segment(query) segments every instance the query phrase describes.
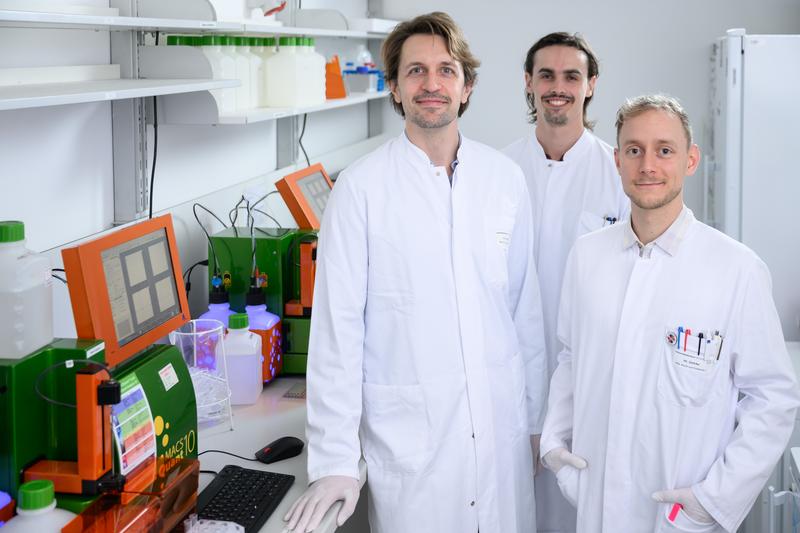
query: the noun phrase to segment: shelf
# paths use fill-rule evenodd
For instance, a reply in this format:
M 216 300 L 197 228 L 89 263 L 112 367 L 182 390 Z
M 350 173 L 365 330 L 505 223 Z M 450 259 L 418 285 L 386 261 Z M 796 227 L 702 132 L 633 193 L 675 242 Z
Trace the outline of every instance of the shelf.
M 239 86 L 238 80 L 178 79 L 119 79 L 66 83 L 23 85 L 0 87 L 0 111 L 7 110 L 114 100 L 162 95 L 171 95 Z
M 160 123 L 165 124 L 200 125 L 241 125 L 267 121 L 309 113 L 320 112 L 365 103 L 369 101 L 384 98 L 390 94 L 388 91 L 373 93 L 356 93 L 342 99 L 328 100 L 324 103 L 317 105 L 305 107 L 283 108 L 257 108 L 219 115 L 216 101 L 211 93 L 205 92 L 200 92 L 178 97 L 166 95 L 160 99 L 159 108 Z
M 137 30 L 146 31 L 222 32 L 241 32 L 242 24 L 230 22 L 223 22 L 200 20 L 190 20 L 163 18 L 152 18 L 117 16 L 106 16 L 71 14 L 35 12 L 0 10 L 0 26 L 7 27 L 34 27 L 60 29 L 73 29 L 115 31 Z
M 386 34 L 358 31 L 291 27 L 266 24 L 255 21 L 233 22 L 206 20 L 187 20 L 171 18 L 156 18 L 70 14 L 0 10 L 0 27 L 13 27 L 94 30 L 99 31 L 126 31 L 131 30 L 194 33 L 223 33 L 261 35 L 303 35 L 319 37 L 331 37 L 377 39 L 385 38 Z
M 286 108 L 258 108 L 219 116 L 218 124 L 246 124 L 323 111 L 360 104 L 372 100 L 384 98 L 390 94 L 388 90 L 374 93 L 354 93 L 345 98 L 328 100 L 321 104 L 306 107 Z

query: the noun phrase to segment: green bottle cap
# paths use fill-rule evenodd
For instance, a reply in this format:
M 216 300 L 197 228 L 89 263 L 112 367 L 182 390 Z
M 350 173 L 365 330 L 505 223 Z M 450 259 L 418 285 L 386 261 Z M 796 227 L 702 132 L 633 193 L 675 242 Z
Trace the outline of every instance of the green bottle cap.
M 247 329 L 249 324 L 248 317 L 246 313 L 237 313 L 229 316 L 229 323 L 228 325 L 229 329 Z
M 20 221 L 0 221 L 0 243 L 16 242 L 24 240 L 25 236 L 24 231 L 24 223 Z
M 308 40 L 308 45 L 313 47 L 315 44 L 315 39 L 310 37 L 306 40 Z
M 294 38 L 290 37 L 280 37 L 279 40 L 279 46 L 283 47 L 284 46 L 294 46 Z
M 276 39 L 273 37 L 268 37 L 264 39 L 264 46 L 269 47 L 274 47 L 276 44 Z
M 247 38 L 239 36 L 235 36 L 237 37 L 234 37 L 234 44 L 237 46 L 248 46 L 247 39 Z
M 256 46 L 254 47 L 262 46 L 263 44 L 263 39 L 256 37 L 250 37 L 249 39 L 248 37 L 249 45 L 252 46 Z
M 27 511 L 32 511 L 48 507 L 54 500 L 54 483 L 50 480 L 35 480 L 24 483 L 19 487 L 18 498 L 18 508 Z
M 167 36 L 167 45 L 178 45 L 179 41 L 179 39 L 183 36 L 175 35 L 171 35 Z
M 201 38 L 201 42 L 203 46 L 211 46 L 215 44 L 214 41 L 214 36 L 212 35 L 203 35 Z

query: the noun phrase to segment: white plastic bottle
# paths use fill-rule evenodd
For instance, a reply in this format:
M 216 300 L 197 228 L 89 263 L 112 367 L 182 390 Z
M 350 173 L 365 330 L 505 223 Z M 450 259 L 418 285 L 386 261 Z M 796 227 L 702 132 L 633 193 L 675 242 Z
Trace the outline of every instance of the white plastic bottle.
M 229 57 L 233 65 L 233 76 L 229 79 L 239 79 L 239 78 L 236 66 L 237 57 L 236 48 L 234 44 L 234 37 L 225 35 L 221 35 L 216 37 L 218 37 L 221 47 L 221 52 L 228 57 Z M 240 87 L 231 88 L 234 102 L 234 109 L 238 109 L 240 108 L 238 100 L 239 98 L 239 91 Z
M 263 388 L 262 373 L 262 344 L 261 337 L 248 330 L 249 323 L 247 314 L 241 313 L 229 316 L 228 331 L 224 338 L 228 382 L 231 393 L 231 405 L 248 405 L 256 402 Z
M 19 221 L 1 221 L 0 226 L 0 359 L 16 359 L 21 358 L 37 350 L 53 340 L 52 317 L 53 307 L 51 266 L 48 258 L 34 253 L 24 247 L 24 224 Z
M 262 58 L 254 50 L 253 38 L 247 37 L 239 37 L 240 41 L 239 50 L 248 58 L 249 64 L 250 98 L 250 108 L 261 107 L 260 100 L 262 92 L 260 81 L 263 77 L 263 71 Z
M 229 44 L 233 45 L 236 69 L 236 77 L 241 81 L 241 85 L 236 88 L 236 98 L 237 110 L 244 110 L 252 107 L 250 73 L 250 58 L 243 43 L 244 37 L 229 37 Z
M 295 41 L 294 37 L 280 37 L 278 53 L 268 59 L 267 66 L 267 95 L 269 107 L 297 107 L 297 62 Z
M 202 38 L 202 51 L 209 61 L 214 79 L 232 79 L 236 78 L 235 65 L 235 59 L 229 54 L 223 52 L 223 37 L 216 35 L 204 35 Z M 211 93 L 217 101 L 218 110 L 220 114 L 233 112 L 236 108 L 236 99 L 235 88 L 227 88 L 212 90 Z
M 315 47 L 315 42 L 313 38 L 308 38 L 310 59 L 312 77 L 310 82 L 310 86 L 312 90 L 312 104 L 317 104 L 324 103 L 326 99 L 326 60 L 324 56 L 316 52 Z
M 264 81 L 266 77 L 264 73 L 265 69 L 264 39 L 257 37 L 248 38 L 250 45 L 250 52 L 253 57 L 251 72 L 251 81 L 252 85 L 255 89 L 254 107 L 262 107 L 266 106 L 266 90 Z
M 73 513 L 56 507 L 53 482 L 49 480 L 33 480 L 21 485 L 18 492 L 17 515 L 3 525 L 2 533 L 57 533 L 77 516 Z
M 269 106 L 268 87 L 268 59 L 276 54 L 276 41 L 274 37 L 262 38 L 263 44 L 262 55 L 263 63 L 262 67 L 263 75 L 261 82 L 263 91 L 263 106 Z

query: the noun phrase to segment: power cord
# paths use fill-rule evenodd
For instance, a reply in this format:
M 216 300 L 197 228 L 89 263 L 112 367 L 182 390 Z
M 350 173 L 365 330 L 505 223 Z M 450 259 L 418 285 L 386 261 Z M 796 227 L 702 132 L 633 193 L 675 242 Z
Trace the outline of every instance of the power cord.
M 307 117 L 307 113 L 303 115 L 303 122 L 301 132 L 298 141 L 298 143 L 305 157 L 308 166 L 310 166 L 310 160 L 302 142 L 303 138 L 306 128 Z
M 157 107 L 157 98 L 154 94 L 153 99 L 153 130 L 154 134 L 153 153 L 153 158 L 151 170 L 149 193 L 149 214 L 148 218 L 152 220 L 153 212 L 154 182 L 155 171 L 157 156 L 158 130 Z M 158 46 L 159 42 L 159 37 L 160 31 L 155 31 L 155 45 Z
M 197 262 L 191 266 L 184 272 L 183 276 L 185 287 L 187 294 L 191 289 L 191 275 L 195 267 L 200 266 L 208 266 L 209 262 L 208 260 L 203 260 Z
M 198 203 L 194 203 L 192 208 L 193 210 L 194 217 L 200 227 L 206 236 L 214 258 L 214 275 L 219 272 L 219 263 L 214 244 L 208 232 L 200 220 L 197 211 L 198 207 L 210 214 L 221 223 L 224 228 L 228 226 L 215 214 L 203 205 Z
M 213 449 L 209 449 L 199 453 L 198 456 L 202 455 L 206 453 L 219 453 L 235 457 L 244 460 L 250 461 L 257 462 L 258 460 L 254 458 L 249 458 L 242 456 L 229 452 L 222 450 Z

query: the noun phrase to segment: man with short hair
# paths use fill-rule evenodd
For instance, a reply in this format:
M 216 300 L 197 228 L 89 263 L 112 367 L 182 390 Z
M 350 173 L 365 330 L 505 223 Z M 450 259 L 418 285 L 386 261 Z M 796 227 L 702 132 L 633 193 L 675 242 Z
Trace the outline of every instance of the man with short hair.
M 792 431 L 799 394 L 771 293 L 771 279 L 766 265 L 746 246 L 697 221 L 683 202 L 683 180 L 696 171 L 701 157 L 685 112 L 674 98 L 657 95 L 631 99 L 618 111 L 615 157 L 624 190 L 632 203 L 630 220 L 579 238 L 568 259 L 560 307 L 558 334 L 563 346 L 550 387 L 548 409 L 541 446 L 545 466 L 555 471 L 566 496 L 576 504 L 579 532 L 659 531 L 734 532 L 739 527 L 784 449 Z
M 613 158 L 613 148 L 591 133 L 592 123 L 586 118 L 586 110 L 593 96 L 599 71 L 598 60 L 586 41 L 580 35 L 557 32 L 544 36 L 529 49 L 525 62 L 525 87 L 530 119 L 535 127 L 531 133 L 507 147 L 504 152 L 519 164 L 525 174 L 532 205 L 534 230 L 534 252 L 541 288 L 548 361 L 548 376 L 552 375 L 561 346 L 556 337 L 556 324 L 563 274 L 568 253 L 578 236 L 627 218 L 629 210 L 629 201 L 622 191 Z M 536 488 L 537 522 L 539 533 L 575 533 L 575 509 L 563 497 L 551 472 L 537 469 L 535 482 Z
M 533 226 L 524 178 L 518 166 L 499 152 L 459 135 L 458 118 L 468 106 L 479 66 L 454 21 L 444 13 L 433 13 L 399 24 L 383 44 L 384 64 L 394 107 L 405 119 L 405 132 L 341 172 L 326 209 L 320 235 L 308 365 L 308 463 L 310 487 L 287 514 L 290 529 L 312 531 L 334 500 L 345 500 L 337 521 L 341 524 L 353 510 L 358 496 L 358 463 L 363 451 L 368 473 L 370 527 L 377 533 L 529 533 L 535 526 L 530 436 L 541 432 L 547 378 L 538 281 L 532 256 Z

